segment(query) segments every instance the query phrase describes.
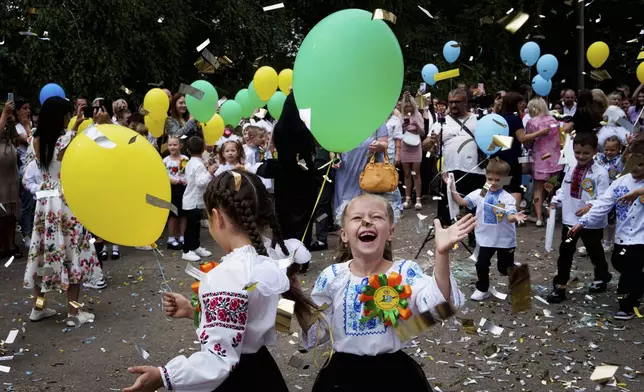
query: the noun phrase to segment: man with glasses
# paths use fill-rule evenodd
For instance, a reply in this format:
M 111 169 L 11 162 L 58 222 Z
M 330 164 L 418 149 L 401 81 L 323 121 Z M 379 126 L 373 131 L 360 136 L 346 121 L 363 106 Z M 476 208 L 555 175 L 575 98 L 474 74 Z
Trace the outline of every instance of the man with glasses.
M 456 189 L 462 195 L 466 195 L 475 190 L 483 187 L 486 181 L 485 176 L 484 164 L 479 165 L 479 152 L 474 138 L 477 122 L 476 116 L 469 112 L 469 95 L 467 90 L 459 88 L 449 92 L 447 113 L 444 124 L 437 122 L 431 127 L 432 138 L 437 145 L 437 152 L 444 158 L 441 171 L 453 173 L 456 181 Z M 442 198 L 439 202 L 439 217 L 444 225 L 450 224 L 449 210 L 447 204 L 447 198 L 446 189 L 443 183 L 442 188 Z

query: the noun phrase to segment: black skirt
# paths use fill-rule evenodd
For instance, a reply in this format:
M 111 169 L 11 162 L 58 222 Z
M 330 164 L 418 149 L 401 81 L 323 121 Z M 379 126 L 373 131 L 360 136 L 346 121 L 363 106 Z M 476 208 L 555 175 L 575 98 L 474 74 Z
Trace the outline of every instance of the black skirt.
M 352 392 L 362 390 L 380 390 L 426 392 L 432 392 L 431 388 L 420 365 L 403 351 L 390 354 L 382 354 L 375 356 L 362 356 L 345 353 L 334 353 L 328 365 L 320 371 L 311 392 Z
M 288 388 L 276 363 L 267 348 L 264 346 L 253 354 L 242 354 L 238 364 L 228 377 L 214 392 L 255 392 L 260 391 L 283 392 L 288 392 Z
M 171 216 L 180 216 L 184 216 L 182 205 L 183 194 L 184 194 L 187 185 L 181 184 L 171 184 L 171 203 L 177 207 L 178 213 L 177 215 L 174 214 L 174 212 L 170 212 Z

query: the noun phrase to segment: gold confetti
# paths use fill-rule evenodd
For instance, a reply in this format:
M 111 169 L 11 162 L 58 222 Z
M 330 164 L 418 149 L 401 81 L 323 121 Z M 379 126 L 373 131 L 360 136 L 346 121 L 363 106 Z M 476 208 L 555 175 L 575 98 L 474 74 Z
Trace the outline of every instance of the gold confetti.
M 532 305 L 531 296 L 530 275 L 528 265 L 524 264 L 517 267 L 512 267 L 508 269 L 509 277 L 509 285 L 512 302 L 512 312 L 516 313 L 531 309 Z
M 46 298 L 42 297 L 37 297 L 36 299 L 35 308 L 38 310 L 43 310 L 46 306 L 46 302 L 47 302 Z
M 644 51 L 641 51 L 638 56 L 637 59 L 638 60 L 644 60 Z
M 277 331 L 289 333 L 290 332 L 291 322 L 294 313 L 294 309 L 295 303 L 292 301 L 287 299 L 281 298 L 278 303 L 276 322 L 275 326 Z
M 134 136 L 129 140 L 128 144 L 133 144 L 136 140 L 137 136 L 136 135 Z
M 513 17 L 510 22 L 505 25 L 506 30 L 513 34 L 517 32 L 529 19 L 529 14 L 522 12 L 520 12 Z M 498 22 L 501 23 L 507 18 L 505 18 L 501 20 Z
M 544 160 L 546 160 L 551 157 L 551 153 L 548 153 L 544 154 L 541 158 L 542 162 Z
M 176 206 L 165 200 L 159 198 L 155 196 L 148 194 L 146 194 L 146 203 L 156 207 L 168 209 L 174 213 L 178 215 L 178 211 Z
M 460 75 L 460 69 L 456 68 L 457 69 L 447 70 L 449 71 L 440 72 L 434 75 L 434 79 L 437 83 L 439 81 L 457 77 L 461 76 Z
M 188 95 L 200 101 L 202 100 L 204 95 L 204 91 L 201 90 L 192 86 L 182 83 L 181 83 L 178 91 L 184 95 Z
M 372 19 L 373 20 L 385 20 L 391 22 L 392 24 L 396 24 L 397 17 L 391 12 L 381 9 L 376 9 L 373 14 Z
M 607 80 L 612 79 L 611 75 L 605 70 L 599 70 L 595 69 L 597 70 L 592 70 L 590 74 L 591 79 L 601 82 Z
M 78 309 L 84 306 L 84 304 L 80 303 L 79 303 L 76 301 L 70 301 L 69 304 L 76 309 Z
M 127 95 L 131 95 L 132 93 L 132 91 L 128 88 L 123 85 L 121 85 L 120 90 L 127 94 Z

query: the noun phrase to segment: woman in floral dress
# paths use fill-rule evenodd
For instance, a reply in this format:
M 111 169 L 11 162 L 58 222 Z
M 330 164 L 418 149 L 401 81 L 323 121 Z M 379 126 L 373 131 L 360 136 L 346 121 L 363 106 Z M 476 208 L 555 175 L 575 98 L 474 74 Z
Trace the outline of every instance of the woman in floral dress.
M 24 279 L 24 287 L 33 289 L 35 298 L 42 297 L 48 292 L 56 290 L 66 290 L 68 302 L 78 300 L 81 282 L 101 279 L 102 273 L 94 246 L 90 241 L 90 234 L 73 215 L 65 200 L 60 180 L 61 163 L 65 150 L 75 136 L 78 126 L 83 122 L 83 107 L 79 107 L 75 124 L 70 132 L 64 133 L 70 118 L 68 101 L 58 97 L 51 97 L 42 106 L 37 137 L 38 143 L 37 157 L 43 178 L 41 189 L 37 194 L 37 200 L 32 237 Z M 68 318 L 66 322 L 68 326 L 79 326 L 94 319 L 93 314 L 79 310 L 68 304 Z M 30 313 L 30 320 L 38 321 L 56 314 L 56 310 L 35 306 Z

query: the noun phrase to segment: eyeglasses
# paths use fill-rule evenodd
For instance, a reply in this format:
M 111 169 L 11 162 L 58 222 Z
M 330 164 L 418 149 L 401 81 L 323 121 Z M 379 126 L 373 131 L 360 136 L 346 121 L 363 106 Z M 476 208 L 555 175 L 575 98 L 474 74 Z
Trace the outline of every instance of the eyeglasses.
M 450 101 L 452 100 L 448 101 L 448 104 L 451 105 L 457 105 L 464 104 L 465 102 L 464 100 L 458 101 Z

